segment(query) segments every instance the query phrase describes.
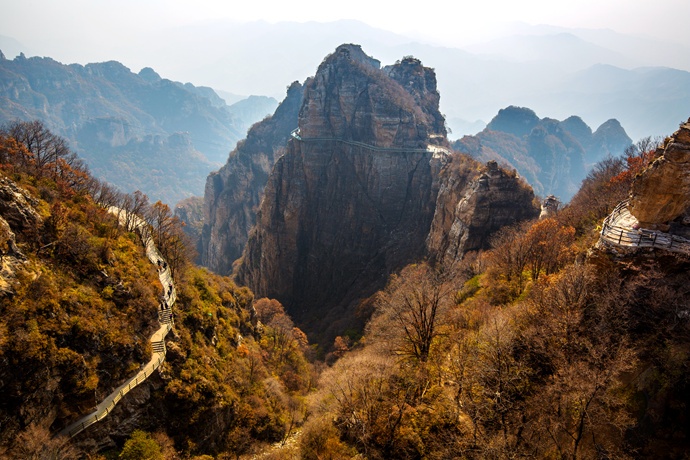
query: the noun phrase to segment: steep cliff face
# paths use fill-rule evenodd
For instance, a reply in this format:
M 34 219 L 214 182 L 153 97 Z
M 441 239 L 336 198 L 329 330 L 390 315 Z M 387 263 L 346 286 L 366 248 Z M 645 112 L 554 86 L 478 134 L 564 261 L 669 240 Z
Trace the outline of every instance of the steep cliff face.
M 428 252 L 431 259 L 438 263 L 448 264 L 460 259 L 469 251 L 487 248 L 492 234 L 504 226 L 510 225 L 518 221 L 537 217 L 539 210 L 533 205 L 534 197 L 532 189 L 513 172 L 507 172 L 499 167 L 495 161 L 490 161 L 483 167 L 478 167 L 475 161 L 457 154 L 443 172 L 433 220 L 427 241 Z
M 250 236 L 238 274 L 239 281 L 248 285 L 259 296 L 274 297 L 284 303 L 293 317 L 319 342 L 357 324 L 354 310 L 358 302 L 383 287 L 389 274 L 427 255 L 426 243 L 437 206 L 439 188 L 442 184 L 448 189 L 441 204 L 446 207 L 454 207 L 453 198 L 470 192 L 456 192 L 467 187 L 466 177 L 449 172 L 445 183 L 440 172 L 450 160 L 447 154 L 438 152 L 438 147 L 447 144 L 443 119 L 438 109 L 438 97 L 433 70 L 423 67 L 418 60 L 409 58 L 383 70 L 356 45 L 343 45 L 323 61 L 313 79 L 306 87 L 303 106 L 300 111 L 298 134 L 289 141 L 286 154 L 277 161 L 269 180 L 254 230 Z M 486 201 L 476 197 L 471 206 L 484 208 Z M 468 243 L 464 241 L 456 246 L 458 255 Z M 470 230 L 472 244 L 482 244 L 472 238 L 480 238 Z
M 290 139 L 287 153 L 278 160 L 269 181 L 255 229 L 250 237 L 238 275 L 240 280 L 253 288 L 258 295 L 274 297 L 286 304 L 292 315 L 311 332 L 337 319 L 352 318 L 352 312 L 342 314 L 359 298 L 369 295 L 385 281 L 387 274 L 424 255 L 424 243 L 432 219 L 438 184 L 437 176 L 443 161 L 425 148 L 432 135 L 442 131 L 442 124 L 437 124 L 428 105 L 426 114 L 414 96 L 380 69 L 377 61 L 365 55 L 358 45 L 343 45 L 326 58 L 307 87 L 299 119 L 299 139 Z M 423 76 L 434 71 L 425 68 L 417 61 L 414 71 L 428 84 L 436 79 Z
M 16 233 L 25 233 L 29 235 L 36 235 L 36 230 L 44 221 L 34 207 L 39 203 L 25 191 L 8 178 L 0 177 L 0 298 L 14 295 L 14 291 L 17 272 L 26 258 L 17 245 Z
M 680 217 L 690 208 L 690 119 L 656 151 L 656 159 L 635 180 L 632 187 L 629 210 L 636 217 L 643 228 L 662 229 L 667 229 L 671 221 Z
M 250 230 L 256 222 L 256 215 L 269 174 L 278 157 L 285 152 L 285 146 L 292 130 L 297 128 L 298 113 L 302 100 L 304 88 L 297 81 L 289 87 L 286 98 L 277 109 L 274 115 L 256 124 L 249 130 L 246 140 L 240 142 L 230 156 L 227 163 L 218 171 L 210 174 L 207 179 L 204 197 L 204 225 L 199 246 L 201 263 L 220 274 L 230 274 L 233 262 L 241 256 Z

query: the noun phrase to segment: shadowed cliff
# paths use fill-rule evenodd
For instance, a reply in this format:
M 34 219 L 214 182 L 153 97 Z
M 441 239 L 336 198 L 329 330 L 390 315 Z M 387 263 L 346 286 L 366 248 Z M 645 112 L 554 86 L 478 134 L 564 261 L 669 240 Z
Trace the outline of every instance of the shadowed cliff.
M 357 45 L 343 45 L 323 61 L 313 79 L 307 83 L 299 120 L 299 131 L 288 143 L 286 153 L 278 159 L 267 184 L 255 227 L 249 238 L 238 273 L 238 280 L 249 286 L 260 296 L 274 297 L 282 302 L 291 314 L 317 341 L 322 342 L 349 328 L 360 328 L 365 318 L 357 316 L 357 305 L 384 285 L 388 275 L 428 255 L 427 242 L 442 186 L 463 189 L 476 186 L 482 170 L 480 163 L 461 156 L 457 161 L 469 164 L 474 173 L 457 181 L 454 172 L 440 173 L 451 161 L 443 118 L 439 111 L 434 71 L 412 57 L 380 71 L 378 61 L 368 57 Z M 529 197 L 518 196 L 509 223 L 530 213 L 532 196 L 529 189 Z M 443 194 L 443 207 L 454 209 L 457 205 L 448 194 Z M 457 257 L 465 252 L 458 246 Z M 456 195 L 461 197 L 470 192 L 464 191 Z
M 302 99 L 304 89 L 297 81 L 288 88 L 287 96 L 273 115 L 254 125 L 249 131 L 246 139 L 239 142 L 235 150 L 231 153 L 227 163 L 218 171 L 210 174 L 207 179 L 204 198 L 204 225 L 200 247 L 201 263 L 220 274 L 231 274 L 233 262 L 240 257 L 247 240 L 248 235 L 256 220 L 256 215 L 269 174 L 278 157 L 284 153 L 287 140 L 291 131 L 297 127 L 297 118 Z

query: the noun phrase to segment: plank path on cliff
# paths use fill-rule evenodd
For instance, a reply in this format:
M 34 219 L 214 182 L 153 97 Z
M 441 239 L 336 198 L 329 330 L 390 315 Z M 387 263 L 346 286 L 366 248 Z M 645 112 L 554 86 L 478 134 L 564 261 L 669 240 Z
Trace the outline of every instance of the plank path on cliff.
M 146 250 L 146 254 L 150 261 L 159 268 L 159 279 L 163 287 L 164 295 L 164 308 L 158 308 L 159 329 L 154 332 L 150 339 L 153 351 L 151 360 L 142 367 L 137 374 L 126 381 L 99 403 L 94 411 L 64 428 L 58 435 L 73 437 L 110 414 L 119 401 L 134 388 L 144 382 L 165 361 L 166 351 L 164 339 L 173 326 L 172 307 L 176 300 L 176 293 L 170 268 L 156 247 L 149 225 L 139 216 L 131 215 L 119 208 L 112 206 L 107 210 L 118 217 L 119 222 L 126 226 L 128 231 L 134 231 L 138 233 Z
M 630 212 L 628 208 L 629 200 L 623 200 L 604 221 L 600 235 L 600 240 L 605 244 L 617 246 L 625 248 L 654 248 L 667 250 L 669 251 L 690 254 L 690 240 L 674 235 L 660 231 L 641 228 L 639 222 Z
M 396 152 L 419 153 L 431 153 L 435 156 L 445 157 L 451 154 L 449 150 L 440 146 L 430 144 L 425 148 L 386 147 L 382 147 L 357 141 L 328 137 L 301 137 L 299 128 L 291 131 L 291 137 L 301 142 L 317 142 L 322 141 L 339 142 L 348 145 L 364 148 L 372 151 L 383 152 Z M 430 137 L 437 137 L 437 135 L 431 135 Z

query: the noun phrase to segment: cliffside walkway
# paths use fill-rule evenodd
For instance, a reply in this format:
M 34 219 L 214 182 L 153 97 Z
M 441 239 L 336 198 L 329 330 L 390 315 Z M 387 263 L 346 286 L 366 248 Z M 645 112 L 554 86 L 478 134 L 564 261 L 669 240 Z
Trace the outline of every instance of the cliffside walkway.
M 158 310 L 158 319 L 161 327 L 150 337 L 153 351 L 151 360 L 134 376 L 121 385 L 96 406 L 96 410 L 73 423 L 60 431 L 58 435 L 73 437 L 95 423 L 106 417 L 114 408 L 117 403 L 129 392 L 144 381 L 165 361 L 166 351 L 164 339 L 173 326 L 172 307 L 177 298 L 170 269 L 166 264 L 167 268 L 159 270 L 159 278 L 164 290 L 164 296 L 166 307 Z M 156 248 L 149 226 L 144 220 L 137 216 L 128 216 L 125 211 L 115 207 L 109 207 L 108 212 L 117 215 L 120 222 L 127 226 L 129 231 L 137 231 L 146 249 L 146 255 L 153 264 L 157 266 L 165 261 Z
M 638 228 L 639 224 L 638 220 L 632 215 L 628 209 L 629 201 L 625 200 L 617 205 L 611 214 L 604 220 L 602 229 L 600 235 L 600 240 L 606 244 L 622 247 L 627 247 L 631 248 L 640 247 L 664 249 L 669 251 L 690 254 L 690 240 L 664 232 Z
M 429 145 L 425 148 L 413 148 L 391 147 L 381 147 L 357 141 L 347 140 L 339 138 L 302 137 L 299 132 L 299 128 L 291 131 L 291 136 L 292 138 L 302 142 L 318 142 L 322 141 L 339 142 L 344 144 L 363 148 L 377 152 L 397 153 L 401 152 L 410 153 L 431 153 L 437 156 L 447 156 L 451 154 L 449 150 L 443 147 L 434 145 Z M 438 135 L 433 135 L 430 137 L 434 137 Z

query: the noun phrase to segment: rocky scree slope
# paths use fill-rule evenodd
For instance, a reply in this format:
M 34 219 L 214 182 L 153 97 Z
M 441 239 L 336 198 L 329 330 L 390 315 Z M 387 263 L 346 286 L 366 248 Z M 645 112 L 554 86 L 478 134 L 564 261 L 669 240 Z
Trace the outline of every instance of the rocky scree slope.
M 269 178 L 254 229 L 250 235 L 237 276 L 259 296 L 273 297 L 281 301 L 300 325 L 318 341 L 323 342 L 350 327 L 360 327 L 366 318 L 356 316 L 357 303 L 383 287 L 388 275 L 427 255 L 427 241 L 439 200 L 443 209 L 456 210 L 456 200 L 468 194 L 457 190 L 475 186 L 482 173 L 480 164 L 462 156 L 457 162 L 471 164 L 466 181 L 458 179 L 451 169 L 441 175 L 452 158 L 425 150 L 427 145 L 448 146 L 443 118 L 438 109 L 438 96 L 434 72 L 412 57 L 381 70 L 376 60 L 368 56 L 356 45 L 342 45 L 322 62 L 315 76 L 306 85 L 303 103 L 299 113 L 299 137 L 288 140 L 286 153 L 278 159 Z M 532 191 L 516 197 L 514 213 L 506 212 L 507 224 L 532 213 Z M 433 251 L 441 251 L 443 236 L 434 235 Z M 503 180 L 519 182 L 515 176 L 503 175 Z M 489 230 L 468 225 L 469 232 Z M 463 255 L 464 245 L 456 247 L 457 256 Z M 445 231 L 444 225 L 438 224 L 436 233 Z M 449 190 L 439 196 L 439 189 Z

